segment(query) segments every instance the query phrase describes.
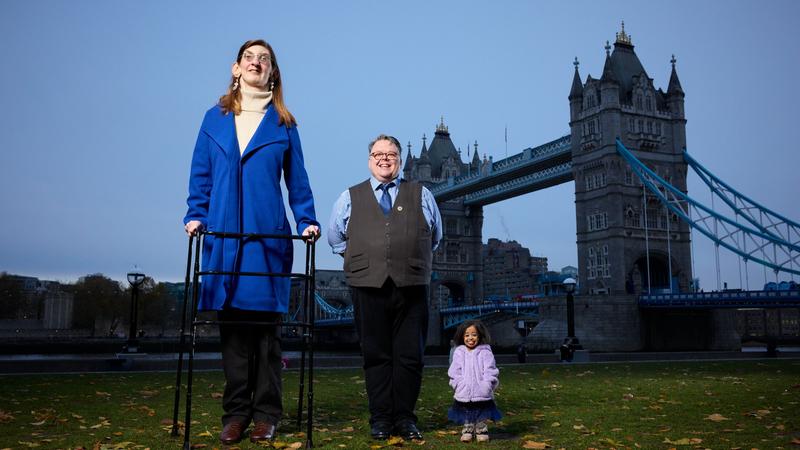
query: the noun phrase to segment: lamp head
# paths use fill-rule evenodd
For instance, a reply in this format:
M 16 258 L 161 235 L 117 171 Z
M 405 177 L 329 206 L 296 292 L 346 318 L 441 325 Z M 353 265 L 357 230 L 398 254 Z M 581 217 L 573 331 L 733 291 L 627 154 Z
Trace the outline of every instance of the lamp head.
M 570 277 L 565 279 L 562 283 L 566 292 L 569 293 L 573 293 L 575 290 L 576 284 L 576 280 Z
M 127 279 L 130 285 L 136 287 L 140 286 L 144 282 L 145 278 L 145 274 L 140 271 L 137 266 L 127 274 Z

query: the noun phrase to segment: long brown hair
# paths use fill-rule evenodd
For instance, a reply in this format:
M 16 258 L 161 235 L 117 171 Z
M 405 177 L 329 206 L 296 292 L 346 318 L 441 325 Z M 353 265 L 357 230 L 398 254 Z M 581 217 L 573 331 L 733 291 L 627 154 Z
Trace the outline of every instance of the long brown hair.
M 272 71 L 270 77 L 269 82 L 273 84 L 272 89 L 272 103 L 279 117 L 279 124 L 283 125 L 292 126 L 296 125 L 296 121 L 285 105 L 282 92 L 283 88 L 280 72 L 275 53 L 269 43 L 261 39 L 247 40 L 240 48 L 237 55 L 236 61 L 240 64 L 245 50 L 253 46 L 259 45 L 267 48 L 270 54 Z M 241 114 L 241 95 L 240 88 L 235 90 L 233 87 L 238 79 L 232 75 L 227 92 L 219 100 L 219 105 L 225 114 L 232 112 L 236 115 Z

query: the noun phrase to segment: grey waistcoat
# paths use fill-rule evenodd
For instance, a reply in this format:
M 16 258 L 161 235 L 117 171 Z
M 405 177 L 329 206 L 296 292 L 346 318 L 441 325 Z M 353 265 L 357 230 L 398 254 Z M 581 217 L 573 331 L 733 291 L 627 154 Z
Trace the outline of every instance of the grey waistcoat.
M 384 215 L 376 199 L 369 180 L 349 188 L 351 200 L 351 213 L 347 228 L 347 244 L 344 256 L 344 270 L 349 286 L 380 288 L 389 277 L 397 287 L 429 284 L 431 275 L 432 251 L 432 241 L 431 232 L 423 214 L 421 204 L 421 184 L 411 181 L 405 181 L 400 183 L 397 197 L 388 216 Z

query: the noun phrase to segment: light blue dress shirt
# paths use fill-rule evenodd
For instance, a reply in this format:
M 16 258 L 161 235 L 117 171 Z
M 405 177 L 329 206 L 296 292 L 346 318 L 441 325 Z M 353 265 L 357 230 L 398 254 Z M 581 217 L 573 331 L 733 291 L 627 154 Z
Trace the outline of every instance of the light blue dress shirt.
M 349 189 L 343 192 L 334 204 L 328 227 L 327 237 L 334 254 L 344 254 L 347 243 L 347 228 L 351 212 L 351 201 Z M 432 250 L 436 249 L 442 237 L 441 216 L 437 205 L 432 193 L 423 185 L 421 191 L 421 203 L 423 215 L 430 228 L 432 237 Z M 377 201 L 379 202 L 383 192 L 377 188 L 383 183 L 370 176 L 370 182 Z M 393 180 L 396 184 L 388 189 L 393 205 L 398 193 L 398 184 L 404 181 L 400 176 Z

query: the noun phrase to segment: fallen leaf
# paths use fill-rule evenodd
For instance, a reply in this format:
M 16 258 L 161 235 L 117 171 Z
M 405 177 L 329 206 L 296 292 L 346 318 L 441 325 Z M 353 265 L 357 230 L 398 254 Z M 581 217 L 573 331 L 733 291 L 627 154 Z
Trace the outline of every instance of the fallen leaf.
M 731 420 L 717 413 L 714 413 L 704 418 L 704 420 L 709 420 L 714 422 L 718 422 L 727 420 Z
M 392 437 L 387 441 L 387 445 L 392 446 L 398 445 L 399 444 L 403 445 L 402 444 L 404 441 L 404 439 L 400 437 L 396 436 L 393 437 Z
M 212 399 L 221 399 L 223 396 L 223 394 L 219 392 L 212 392 L 210 395 Z
M 612 447 L 620 447 L 624 444 L 622 444 L 610 438 L 601 438 L 599 442 L 607 444 Z
M 702 442 L 702 439 L 698 438 L 682 438 L 675 441 L 670 440 L 669 438 L 664 438 L 666 439 L 662 442 L 665 443 L 675 445 L 693 445 L 698 444 Z
M 528 449 L 544 449 L 551 448 L 551 446 L 546 443 L 528 440 L 523 444 L 523 448 Z

